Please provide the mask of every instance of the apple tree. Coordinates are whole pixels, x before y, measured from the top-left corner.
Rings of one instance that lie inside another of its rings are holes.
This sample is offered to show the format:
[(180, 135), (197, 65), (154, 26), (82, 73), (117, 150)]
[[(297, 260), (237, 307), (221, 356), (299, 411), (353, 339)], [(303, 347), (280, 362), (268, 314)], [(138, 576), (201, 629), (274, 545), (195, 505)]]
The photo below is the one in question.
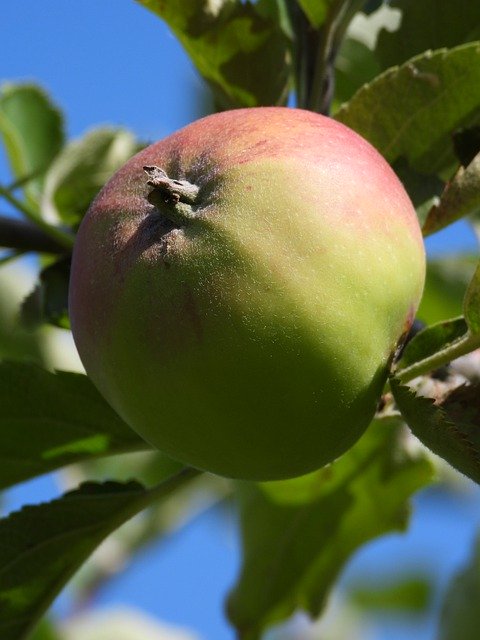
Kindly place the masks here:
[[(237, 509), (243, 556), (238, 578), (226, 598), (226, 613), (238, 640), (259, 640), (272, 626), (285, 622), (299, 609), (319, 619), (347, 562), (364, 544), (387, 533), (408, 529), (411, 497), (446, 471), (480, 484), (480, 270), (477, 255), (429, 259), (423, 296), (413, 323), (418, 301), (397, 299), (393, 280), (409, 282), (415, 291), (424, 281), (417, 264), (397, 258), (395, 245), (378, 244), (367, 224), (354, 240), (377, 247), (357, 264), (348, 244), (348, 255), (331, 265), (332, 303), (345, 333), (329, 326), (344, 354), (360, 354), (328, 381), (329, 401), (301, 408), (310, 424), (329, 430), (316, 459), (314, 437), (301, 453), (319, 461), (300, 476), (301, 466), (275, 461), (275, 473), (269, 476), (274, 454), (289, 434), (274, 428), (285, 409), (261, 413), (261, 388), (249, 409), (248, 440), (263, 426), (268, 437), (253, 471), (237, 466), (232, 474), (221, 459), (230, 436), (228, 392), (222, 400), (218, 423), (209, 424), (208, 464), (186, 465), (182, 442), (167, 446), (172, 437), (151, 437), (151, 431), (175, 433), (178, 402), (184, 419), (195, 424), (194, 385), (185, 385), (185, 393), (149, 424), (147, 442), (135, 431), (142, 386), (138, 378), (119, 400), (104, 380), (103, 370), (116, 318), (99, 304), (110, 295), (125, 296), (129, 310), (135, 301), (108, 270), (107, 253), (121, 244), (118, 220), (107, 238), (101, 219), (93, 243), (73, 267), (88, 276), (70, 278), (75, 241), (109, 198), (128, 209), (123, 194), (106, 185), (135, 182), (127, 167), (145, 166), (153, 189), (147, 206), (169, 211), (170, 223), (176, 206), (182, 204), (180, 228), (198, 193), (180, 175), (168, 176), (133, 133), (121, 128), (100, 127), (76, 140), (65, 140), (62, 112), (39, 85), (13, 82), (3, 85), (0, 95), (0, 135), (11, 169), (11, 182), (0, 186), (0, 198), (19, 215), (0, 215), (1, 277), (0, 342), (0, 486), (3, 490), (46, 473), (73, 468), (79, 485), (51, 502), (27, 506), (0, 520), (0, 634), (3, 640), (56, 638), (43, 618), (51, 603), (82, 566), (78, 600), (86, 599), (109, 574), (89, 557), (110, 536), (116, 536), (129, 557), (166, 531), (173, 531), (195, 514), (198, 494), (208, 495), (207, 504), (230, 502)], [(137, 0), (156, 19), (163, 19), (184, 47), (209, 90), (222, 123), (232, 122), (231, 138), (238, 147), (258, 124), (256, 107), (302, 108), (307, 118), (329, 123), (325, 131), (351, 131), (350, 143), (361, 139), (408, 195), (413, 223), (425, 238), (464, 218), (478, 234), (480, 207), (480, 4), (467, 0), (246, 0)], [(398, 310), (397, 325), (383, 328), (389, 346), (370, 409), (360, 403), (362, 429), (342, 447), (337, 447), (338, 432), (350, 430), (349, 415), (340, 413), (341, 401), (367, 371), (364, 339), (384, 305)], [(451, 585), (439, 619), (442, 639), (468, 640), (479, 626), (478, 554)], [(51, 369), (42, 342), (42, 327), (51, 325), (69, 332), (71, 321), (87, 323), (89, 313), (108, 329), (98, 339), (95, 322), (74, 331), (85, 347), (85, 367), (94, 376)], [(285, 246), (270, 228), (245, 260), (230, 259), (239, 246), (212, 243), (191, 272), (203, 271), (201, 260), (229, 264), (221, 283), (228, 292), (240, 269), (254, 268), (269, 253), (270, 264), (278, 264)], [(278, 406), (290, 372), (299, 371), (289, 384), (305, 387), (322, 328), (314, 316), (298, 330), (309, 336), (291, 364), (282, 359), (269, 390), (278, 386)], [(9, 269), (25, 254), (36, 256), (38, 280), (12, 314)], [(251, 369), (238, 373), (260, 384), (266, 358), (271, 356), (259, 328), (265, 318), (260, 313), (240, 350), (251, 355)], [(181, 344), (170, 341), (168, 354), (180, 379), (195, 379)], [(283, 349), (296, 340), (283, 314), (270, 314), (277, 319), (273, 333)], [(308, 286), (307, 295), (326, 284), (308, 264), (310, 278), (289, 278), (291, 288)], [(145, 348), (145, 385), (164, 384), (161, 362), (149, 363)], [(353, 306), (355, 269), (361, 268), (370, 296)], [(278, 147), (282, 135), (273, 109), (261, 128)], [(396, 214), (393, 187), (386, 186), (369, 205), (388, 204)], [(90, 306), (88, 283), (103, 277), (97, 306)], [(209, 135), (198, 149), (201, 130), (197, 125), (192, 151), (205, 160)], [(302, 259), (311, 250), (305, 233), (298, 233), (295, 247)], [(211, 325), (222, 340), (233, 311)], [(94, 338), (104, 349), (93, 367), (88, 351)], [(348, 162), (353, 148), (336, 149), (335, 163)], [(123, 257), (130, 262), (148, 248), (136, 244)], [(227, 202), (218, 207), (238, 211), (230, 183)], [(207, 369), (201, 384), (220, 383)], [(222, 309), (240, 303), (237, 289)], [(197, 173), (213, 170), (207, 161), (195, 165)], [(338, 406), (341, 425), (326, 418)], [(285, 202), (291, 185), (285, 179), (280, 192)], [(117, 352), (109, 364), (111, 372), (123, 359)], [(335, 369), (322, 351), (321, 367)], [(181, 152), (176, 149), (170, 168), (180, 163)], [(261, 281), (256, 274), (249, 279), (249, 291)], [(138, 308), (149, 314), (148, 294)], [(344, 282), (348, 297), (335, 297)], [(263, 166), (261, 179), (275, 181)], [(121, 527), (139, 514), (134, 527)], [(380, 272), (369, 263), (389, 265)], [(211, 366), (221, 366), (221, 351)], [(366, 191), (370, 177), (361, 175)]]

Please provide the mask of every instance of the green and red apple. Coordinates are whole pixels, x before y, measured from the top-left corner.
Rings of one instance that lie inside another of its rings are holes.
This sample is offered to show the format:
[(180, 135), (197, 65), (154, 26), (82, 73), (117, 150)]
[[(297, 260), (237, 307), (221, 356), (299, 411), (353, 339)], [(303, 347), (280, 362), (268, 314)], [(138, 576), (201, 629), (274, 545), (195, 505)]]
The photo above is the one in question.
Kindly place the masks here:
[(206, 117), (140, 152), (112, 177), (93, 203), (80, 228), (74, 251), (70, 291), (70, 311), (74, 338), (87, 373), (117, 413), (150, 444), (188, 465), (234, 478), (272, 480), (304, 474), (330, 462), (352, 446), (371, 421), (388, 374), (393, 354), (412, 322), (422, 293), (425, 269), (424, 247), (414, 208), (392, 169), (371, 145), (341, 123), (305, 110), (272, 107), (230, 111)]

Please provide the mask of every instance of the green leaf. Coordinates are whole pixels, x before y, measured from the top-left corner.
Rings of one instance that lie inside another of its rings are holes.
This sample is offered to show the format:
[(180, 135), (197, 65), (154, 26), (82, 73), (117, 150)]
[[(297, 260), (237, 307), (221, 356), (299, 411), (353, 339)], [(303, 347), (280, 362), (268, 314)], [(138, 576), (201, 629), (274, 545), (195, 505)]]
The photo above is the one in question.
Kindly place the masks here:
[(68, 311), (68, 292), (70, 272), (70, 258), (64, 258), (43, 269), (39, 275), (39, 279), (33, 290), (23, 301), (20, 312), (20, 321), (25, 328), (32, 330), (37, 328), (46, 323), (69, 330), (70, 326)]
[(52, 623), (45, 619), (42, 619), (32, 634), (30, 640), (65, 640), (60, 637)]
[(478, 261), (478, 256), (459, 255), (461, 256), (449, 256), (430, 260), (427, 265), (427, 275), (424, 293), (417, 316), (428, 325), (440, 322), (447, 318), (458, 316), (463, 313), (463, 302), (465, 293), (475, 271)]
[(390, 581), (377, 586), (373, 586), (361, 583), (349, 590), (348, 599), (357, 607), (378, 611), (394, 613), (398, 612), (405, 613), (425, 613), (432, 599), (432, 585), (427, 576), (419, 574), (403, 576), (392, 583)]
[(315, 617), (322, 609), (329, 591), (347, 560), (364, 543), (388, 531), (405, 529), (408, 519), (407, 498), (431, 479), (431, 467), (423, 456), (410, 454), (402, 446), (402, 426), (395, 418), (375, 421), (356, 445), (334, 463), (314, 473), (293, 480), (255, 485), (248, 483), (239, 484), (243, 549), (243, 562), (239, 579), (228, 600), (228, 614), (242, 640), (257, 640), (267, 625), (286, 618), (299, 606)]
[(4, 84), (0, 93), (0, 134), (3, 138), (12, 172), (18, 182), (31, 177), (24, 185), (25, 190), (31, 201), (37, 202), (41, 190), (45, 172), (55, 156), (60, 150), (64, 142), (63, 119), (59, 110), (55, 107), (46, 93), (36, 85), (30, 84)]
[(428, 327), (416, 334), (407, 344), (397, 365), (397, 372), (417, 362), (433, 355), (465, 335), (468, 329), (464, 318), (460, 317), (450, 320), (446, 320)]
[(440, 403), (436, 404), (429, 398), (417, 396), (406, 386), (402, 386), (396, 379), (392, 377), (391, 386), (394, 397), (400, 411), (415, 436), (427, 447), (433, 452), (443, 458), (459, 471), (479, 484), (480, 481), (480, 385), (461, 386), (454, 390)]
[(362, 88), (336, 114), (337, 119), (355, 130), (372, 143), (389, 162), (393, 163), (401, 157), (405, 158), (414, 170), (429, 174), (435, 174), (450, 170), (457, 164), (451, 136), (455, 129), (473, 126), (480, 123), (480, 43), (474, 43), (453, 49), (425, 53), (411, 60), (402, 66), (390, 69)]
[(2, 266), (0, 270), (0, 360), (5, 359), (22, 360), (26, 359), (41, 363), (43, 358), (43, 349), (40, 335), (23, 330), (18, 324), (18, 306), (21, 301), (22, 291), (29, 288), (29, 280), (25, 279), (25, 273), (14, 264)]
[(439, 640), (477, 640), (480, 626), (480, 609), (479, 605), (480, 599), (480, 534), (476, 541), (471, 558), (468, 563), (455, 577), (450, 584), (444, 598), (440, 619)]
[(314, 28), (319, 28), (324, 22), (330, 7), (336, 0), (299, 0), (299, 4), (302, 8), (310, 23)]
[(461, 218), (480, 211), (480, 153), (478, 153), (472, 161), (466, 168), (460, 167), (453, 179), (447, 185), (441, 196), (440, 201), (431, 208), (422, 229), (424, 236), (432, 234), (449, 225)]
[(365, 84), (370, 81), (380, 73), (380, 67), (373, 52), (363, 43), (353, 38), (346, 38), (343, 43), (336, 60), (335, 67), (335, 101), (338, 106), (342, 103), (348, 100)]
[(0, 489), (72, 463), (95, 457), (148, 449), (148, 445), (120, 419), (103, 399), (85, 375), (64, 372), (50, 373), (33, 364), (5, 362), (0, 362), (0, 454)]
[(290, 73), (289, 40), (279, 21), (273, 18), (271, 8), (274, 0), (265, 0), (256, 3), (225, 0), (214, 2), (207, 0), (194, 0), (180, 3), (176, 0), (136, 0), (166, 21), (183, 46), (200, 73), (210, 86), (221, 109), (266, 105), (285, 104), (288, 96)]
[(470, 331), (472, 335), (480, 335), (480, 264), (479, 264), (465, 294), (464, 305), (464, 315)]
[[(227, 500), (231, 492), (231, 483), (226, 479), (210, 474), (201, 474), (191, 482), (183, 486), (164, 501), (150, 505), (140, 517), (122, 527), (112, 535), (112, 545), (116, 551), (112, 559), (110, 547), (100, 550), (84, 565), (72, 584), (75, 600), (78, 604), (92, 602), (101, 588), (112, 579), (116, 572), (123, 571), (137, 554), (143, 552), (153, 543), (157, 544), (168, 536), (175, 535), (189, 525), (198, 516)], [(118, 456), (94, 460), (74, 466), (71, 476), (79, 482), (83, 480), (103, 480), (112, 476), (121, 481), (128, 480), (134, 477), (139, 481), (148, 486), (156, 484), (168, 474), (169, 469), (172, 474), (181, 468), (180, 464), (157, 452), (126, 454), (119, 460)], [(67, 469), (67, 482), (71, 478)]]
[(427, 50), (433, 50), (445, 47), (449, 48), (480, 39), (480, 3), (470, 0), (415, 0), (392, 0), (389, 5), (393, 9), (400, 9), (402, 13), (401, 23), (399, 29), (393, 32), (385, 30), (380, 33), (375, 52), (384, 69), (399, 64)]
[(102, 484), (88, 483), (56, 500), (36, 506), (28, 506), (0, 521), (0, 635), (3, 640), (18, 640), (25, 637), (71, 577), (94, 550), (109, 534), (146, 507), (153, 501), (167, 496), (192, 476), (192, 471), (186, 471), (167, 479), (153, 490), (146, 490), (137, 481), (124, 484), (109, 482)]
[(121, 167), (130, 157), (140, 149), (140, 145), (131, 133), (123, 129), (99, 128), (90, 132), (80, 139), (69, 143), (64, 148), (51, 165), (45, 179), (45, 187), (42, 199), (42, 213), (53, 222), (62, 221), (70, 225), (78, 224), (94, 197), (115, 171)]

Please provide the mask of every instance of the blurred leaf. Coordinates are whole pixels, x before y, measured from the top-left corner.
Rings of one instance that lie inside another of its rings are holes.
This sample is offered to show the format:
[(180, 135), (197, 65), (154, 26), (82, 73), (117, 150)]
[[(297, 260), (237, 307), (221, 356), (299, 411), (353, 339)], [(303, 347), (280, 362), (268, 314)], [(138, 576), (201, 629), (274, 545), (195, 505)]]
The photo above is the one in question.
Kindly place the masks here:
[(379, 74), (381, 70), (377, 60), (373, 52), (364, 43), (352, 38), (346, 38), (343, 43), (336, 60), (335, 91), (335, 100), (338, 105), (348, 100), (365, 84), (370, 81)]
[(362, 11), (366, 14), (368, 15), (372, 13), (378, 9), (384, 4), (390, 0), (367, 0), (364, 7)]
[(429, 398), (417, 396), (406, 386), (402, 386), (396, 379), (391, 378), (391, 387), (396, 402), (404, 418), (414, 434), (423, 444), (436, 454), (440, 456), (456, 469), (479, 484), (480, 482), (480, 385), (461, 386), (454, 390), (440, 403), (436, 404)]
[(355, 605), (360, 608), (386, 612), (424, 613), (430, 604), (432, 597), (432, 585), (427, 576), (418, 575), (403, 576), (394, 582), (375, 586), (360, 584), (349, 589), (348, 598)]
[(0, 367), (0, 459), (0, 489), (77, 461), (129, 451), (148, 449), (148, 445), (120, 419), (103, 399), (85, 375), (64, 372), (50, 373), (33, 364), (1, 362)]
[(42, 619), (29, 638), (31, 640), (65, 640), (57, 632), (53, 625), (46, 619)]
[(64, 142), (63, 119), (59, 110), (54, 106), (46, 93), (36, 85), (28, 84), (4, 84), (1, 90), (0, 97), (0, 133), (3, 138), (13, 175), (20, 181), (31, 176), (33, 178), (25, 183), (25, 192), (34, 202), (38, 199), (42, 186), (44, 174), (53, 159), (60, 150)]
[(471, 163), (466, 168), (460, 167), (453, 179), (447, 185), (441, 196), (440, 201), (430, 209), (422, 230), (424, 235), (432, 234), (449, 225), (461, 218), (474, 213), (480, 211), (480, 153), (478, 153)]
[(42, 270), (37, 283), (32, 291), (24, 300), (21, 307), (20, 319), (23, 326), (28, 329), (35, 329), (46, 323), (69, 330), (70, 326), (68, 311), (68, 292), (70, 272), (70, 258), (64, 258), (55, 262)]
[(147, 506), (153, 501), (167, 496), (189, 478), (192, 472), (186, 471), (167, 479), (160, 485), (151, 490), (146, 490), (138, 483), (133, 481), (126, 484), (108, 482), (104, 484), (88, 483), (56, 500), (36, 506), (28, 506), (0, 521), (0, 633), (2, 640), (17, 640), (24, 638), (75, 572), (102, 541), (113, 531)]
[(381, 62), (383, 69), (397, 65), (427, 50), (434, 50), (446, 47), (450, 48), (480, 39), (480, 3), (470, 0), (412, 0), (392, 0), (389, 5), (393, 9), (400, 9), (402, 13), (402, 20), (398, 30), (391, 32), (385, 30), (380, 33), (376, 49), (376, 55)]
[(80, 139), (69, 143), (64, 148), (51, 165), (46, 176), (42, 204), (42, 213), (55, 222), (62, 221), (70, 225), (78, 224), (94, 197), (115, 171), (121, 167), (133, 154), (140, 150), (140, 145), (131, 133), (123, 129), (99, 128), (90, 132)]
[(455, 577), (451, 582), (445, 595), (441, 612), (438, 639), (443, 640), (478, 640), (478, 633), (480, 626), (480, 536), (478, 536), (469, 562)]
[[(137, 517), (116, 531), (111, 537), (89, 560), (78, 573), (73, 584), (75, 600), (78, 606), (92, 602), (101, 588), (120, 571), (125, 569), (137, 553), (145, 552), (147, 547), (153, 543), (157, 546), (165, 537), (173, 535), (194, 520), (199, 514), (225, 503), (231, 492), (231, 482), (223, 478), (209, 474), (202, 474), (185, 484), (171, 496), (161, 502), (152, 504)], [(133, 477), (148, 487), (157, 484), (163, 477), (180, 469), (181, 465), (158, 452), (127, 454), (94, 460), (70, 467), (64, 471), (62, 475), (70, 485), (89, 480), (101, 481), (113, 477), (122, 481), (129, 480)]]
[(407, 344), (403, 351), (402, 356), (397, 366), (397, 371), (407, 367), (417, 362), (433, 355), (440, 350), (463, 336), (467, 333), (467, 325), (463, 317), (459, 317), (451, 320), (446, 320), (428, 327), (416, 334)]
[(431, 479), (431, 467), (422, 455), (411, 455), (402, 445), (403, 425), (394, 419), (375, 420), (360, 441), (349, 451), (332, 464), (314, 473), (293, 480), (255, 485), (250, 483), (239, 483), (243, 548), (243, 562), (240, 576), (228, 602), (228, 614), (242, 640), (257, 640), (266, 626), (287, 617), (298, 607), (305, 609), (313, 616), (319, 615), (334, 581), (350, 556), (364, 543), (388, 531), (405, 529), (408, 519), (408, 498)]
[(272, 8), (277, 0), (261, 0), (255, 3), (232, 0), (221, 0), (214, 2), (207, 0), (136, 0), (166, 21), (179, 40), (202, 76), (206, 79), (212, 89), (219, 106), (224, 109), (262, 105), (281, 105), (287, 102), (290, 76), (290, 66), (289, 41), (279, 21), (272, 18)]
[(431, 260), (427, 264), (427, 279), (421, 304), (417, 314), (418, 318), (428, 324), (432, 324), (440, 322), (447, 318), (458, 316), (463, 313), (463, 301), (466, 290), (474, 273), (478, 260), (476, 256), (461, 255), (459, 256), (449, 256)]
[(457, 163), (451, 137), (455, 129), (477, 125), (480, 121), (480, 43), (474, 43), (453, 49), (428, 52), (410, 60), (401, 67), (392, 68), (358, 91), (353, 98), (337, 112), (336, 118), (356, 131), (372, 143), (389, 162), (393, 163), (401, 157), (405, 158), (413, 169), (422, 173), (435, 174), (451, 170)]
[(464, 301), (464, 314), (470, 332), (474, 335), (480, 335), (480, 264), (476, 270), (467, 290)]
[(330, 7), (337, 0), (298, 0), (299, 3), (307, 17), (311, 25), (316, 28), (320, 27), (324, 22)]
[(23, 330), (18, 321), (18, 306), (22, 288), (30, 286), (25, 281), (24, 273), (14, 265), (3, 266), (0, 272), (0, 359), (33, 360), (40, 364), (43, 359), (43, 352), (41, 340), (39, 335)]

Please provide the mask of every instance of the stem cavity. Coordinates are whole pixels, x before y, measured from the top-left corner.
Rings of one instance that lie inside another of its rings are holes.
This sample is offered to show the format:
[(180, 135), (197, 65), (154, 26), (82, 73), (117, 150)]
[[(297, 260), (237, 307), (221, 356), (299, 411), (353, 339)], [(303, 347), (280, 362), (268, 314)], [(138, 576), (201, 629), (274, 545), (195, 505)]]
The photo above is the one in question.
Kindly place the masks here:
[(148, 197), (149, 202), (156, 207), (172, 222), (181, 226), (195, 217), (193, 206), (196, 203), (199, 190), (198, 186), (191, 183), (186, 180), (177, 180), (170, 178), (164, 170), (157, 166), (156, 165), (142, 167), (149, 177), (147, 184), (153, 188)]

